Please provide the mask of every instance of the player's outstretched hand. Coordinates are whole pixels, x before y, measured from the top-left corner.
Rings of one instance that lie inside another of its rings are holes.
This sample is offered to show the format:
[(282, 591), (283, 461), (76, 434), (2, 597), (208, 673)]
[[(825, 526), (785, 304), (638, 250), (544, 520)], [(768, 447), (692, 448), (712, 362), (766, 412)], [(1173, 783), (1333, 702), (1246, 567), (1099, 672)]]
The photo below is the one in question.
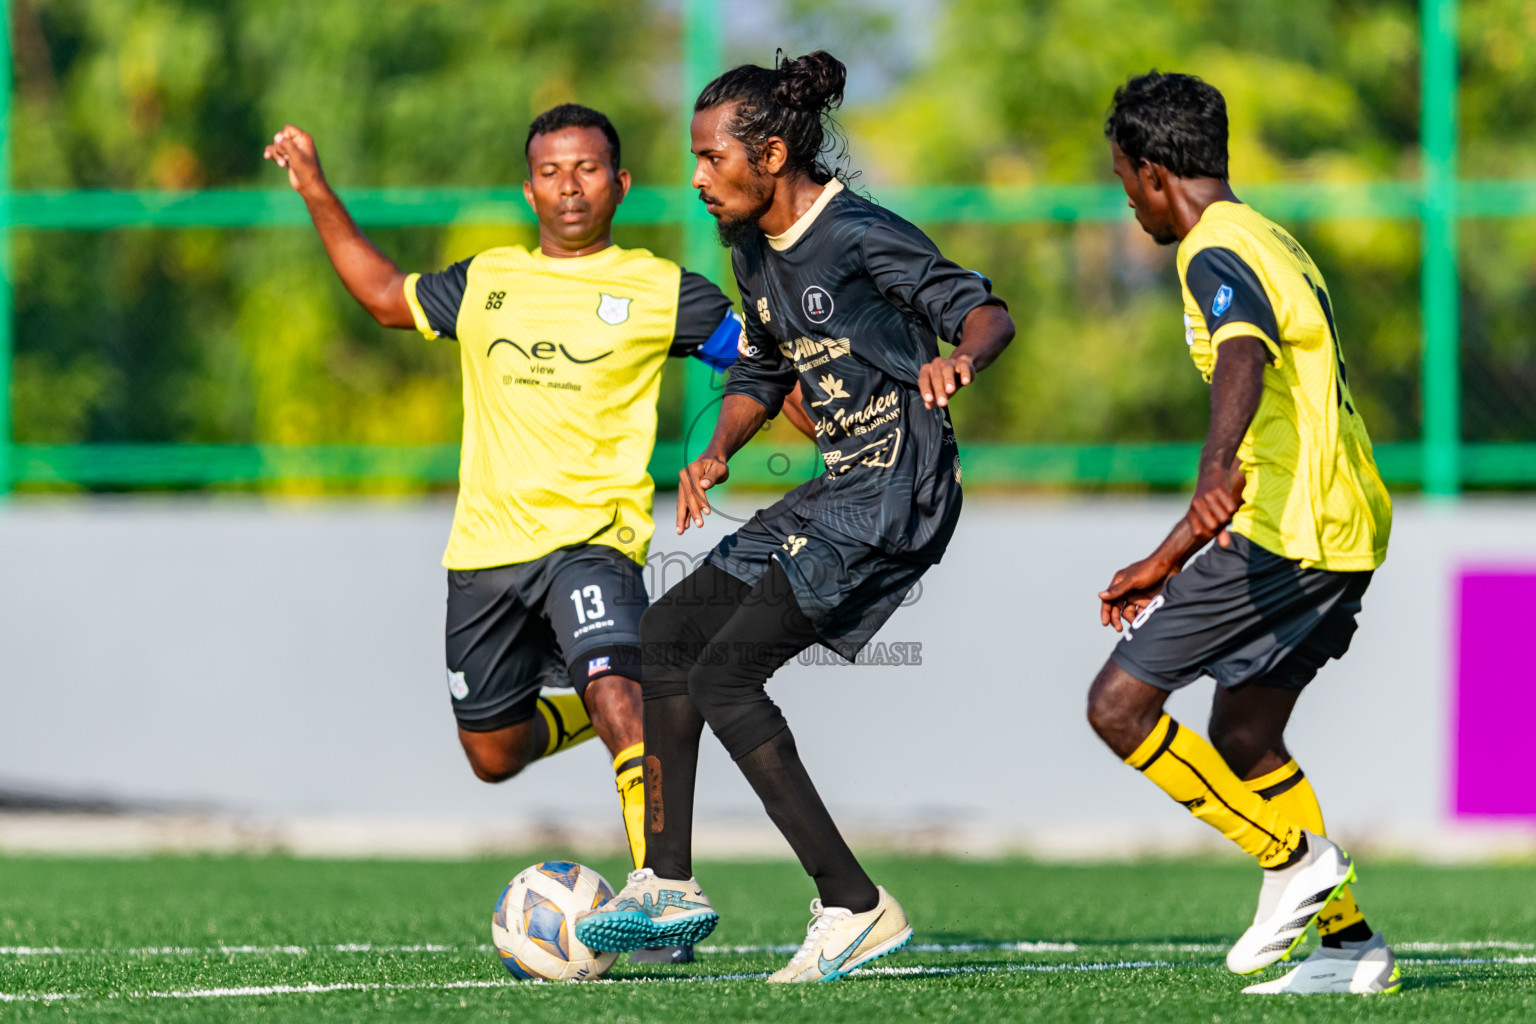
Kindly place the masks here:
[(311, 186), (322, 183), (324, 179), (314, 141), (310, 134), (292, 125), (285, 125), (283, 129), (274, 135), (273, 142), (264, 148), (264, 158), (272, 160), (281, 168), (287, 169), (291, 186), (303, 195)]
[(704, 515), (710, 514), (709, 503), (705, 491), (728, 479), (729, 471), (725, 461), (707, 456), (703, 456), (685, 467), (679, 474), (680, 480), (677, 504), (677, 534), (682, 535), (690, 524), (702, 528)]
[(975, 375), (975, 367), (970, 357), (962, 353), (948, 357), (937, 357), (919, 369), (917, 382), (925, 404), (925, 408), (948, 406), (949, 399), (958, 389), (971, 383)]
[(1101, 604), (1101, 624), (1110, 626), (1118, 633), (1141, 612), (1162, 590), (1169, 579), (1180, 571), (1180, 567), (1155, 554), (1118, 571), (1107, 588), (1098, 594)]
[(1246, 476), (1237, 462), (1228, 468), (1203, 469), (1187, 515), (1188, 523), (1197, 542), (1203, 544), (1214, 538), (1222, 548), (1230, 547), (1230, 535), (1226, 528), (1242, 503), (1242, 495), (1246, 485)]

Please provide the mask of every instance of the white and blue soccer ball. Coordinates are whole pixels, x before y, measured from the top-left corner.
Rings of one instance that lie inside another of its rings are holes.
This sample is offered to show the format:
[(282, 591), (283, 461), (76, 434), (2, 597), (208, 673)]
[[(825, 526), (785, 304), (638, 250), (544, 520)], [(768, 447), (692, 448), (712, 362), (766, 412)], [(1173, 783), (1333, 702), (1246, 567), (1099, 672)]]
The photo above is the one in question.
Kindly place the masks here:
[(527, 867), (506, 886), (496, 903), (492, 925), (493, 942), (503, 964), (515, 978), (530, 980), (591, 980), (605, 975), (619, 954), (595, 952), (576, 939), (574, 928), (576, 915), (613, 899), (614, 891), (608, 882), (593, 869), (573, 862), (547, 861)]

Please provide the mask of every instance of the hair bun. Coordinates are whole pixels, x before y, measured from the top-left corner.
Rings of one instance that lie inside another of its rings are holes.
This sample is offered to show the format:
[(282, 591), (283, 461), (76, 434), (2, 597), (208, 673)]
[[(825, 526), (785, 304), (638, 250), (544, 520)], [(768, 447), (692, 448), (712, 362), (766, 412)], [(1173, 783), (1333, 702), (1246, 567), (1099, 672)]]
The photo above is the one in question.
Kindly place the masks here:
[(829, 111), (842, 103), (847, 71), (845, 65), (826, 51), (819, 50), (795, 59), (781, 59), (776, 68), (779, 78), (773, 89), (773, 99), (775, 103), (794, 110)]

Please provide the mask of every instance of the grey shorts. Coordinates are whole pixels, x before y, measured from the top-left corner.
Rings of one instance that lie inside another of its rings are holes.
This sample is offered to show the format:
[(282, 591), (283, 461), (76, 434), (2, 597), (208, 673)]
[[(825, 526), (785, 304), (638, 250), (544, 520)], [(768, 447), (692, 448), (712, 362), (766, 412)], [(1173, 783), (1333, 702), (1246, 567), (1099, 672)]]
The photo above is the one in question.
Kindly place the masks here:
[(1348, 650), (1372, 572), (1339, 572), (1304, 568), (1233, 533), (1231, 548), (1212, 545), (1179, 573), (1125, 631), (1111, 656), (1117, 665), (1137, 679), (1164, 690), (1176, 690), (1207, 674), (1229, 689), (1250, 682), (1287, 689), (1302, 689), (1327, 660), (1339, 658)]
[(574, 687), (582, 693), (588, 683), (611, 673), (640, 680), (640, 618), (649, 603), (640, 566), (611, 547), (592, 544), (567, 547), (530, 562), (485, 569), (449, 570), (445, 642), (449, 692), (460, 727), (484, 733), (532, 719), (542, 687)]

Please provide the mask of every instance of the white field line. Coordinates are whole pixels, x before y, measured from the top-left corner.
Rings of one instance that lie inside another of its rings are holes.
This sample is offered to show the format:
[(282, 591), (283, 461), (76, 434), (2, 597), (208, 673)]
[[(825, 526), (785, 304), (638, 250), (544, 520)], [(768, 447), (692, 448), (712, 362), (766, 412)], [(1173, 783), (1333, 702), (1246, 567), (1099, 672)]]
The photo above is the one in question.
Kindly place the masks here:
[[(557, 984), (545, 982), (467, 980), (441, 983), (348, 983), (227, 987), (162, 991), (108, 993), (95, 999), (210, 999), (289, 995), (315, 995), (339, 992), (430, 991), (502, 988), (511, 989), (530, 984)], [(1092, 963), (1022, 964), (947, 966), (900, 966), (868, 968), (853, 972), (860, 976), (913, 976), (934, 977), (981, 974), (1034, 973), (1085, 973), (1135, 971), (1161, 968), (1210, 969), (1212, 965), (1190, 961), (1124, 960)], [(763, 979), (769, 972), (745, 972), (709, 975), (655, 976), (620, 979), (605, 978), (583, 983), (601, 985), (678, 984)], [(1405, 958), (1401, 962), (1414, 965), (1437, 966), (1536, 964), (1536, 955), (1505, 958), (1465, 958), (1443, 959)], [(0, 1002), (51, 1002), (94, 998), (86, 993), (0, 993)]]
[[(74, 948), (54, 946), (22, 946), (0, 947), (0, 957), (59, 956), (120, 956), (124, 957), (234, 955), (296, 956), (333, 953), (366, 953), (457, 954), (490, 952), (490, 944), (467, 945), (425, 944), (389, 944), (357, 942), (331, 945), (232, 945), (197, 947), (165, 946), (131, 948)], [(1072, 953), (1086, 951), (1076, 943), (1020, 940), (1016, 941), (940, 944), (921, 943), (908, 946), (905, 952), (934, 953), (1016, 952), (1021, 953)], [(1445, 942), (1411, 942), (1394, 944), (1397, 952), (1452, 953), (1482, 950), (1536, 951), (1536, 943), (1501, 940), (1470, 940)], [(1168, 953), (1225, 953), (1227, 945), (1206, 943), (1129, 943), (1106, 943), (1103, 948)], [(749, 944), (741, 945), (701, 945), (695, 952), (708, 955), (791, 954), (799, 948), (798, 944)]]
[(94, 955), (129, 956), (272, 955), (303, 955), (321, 953), (443, 953), (491, 951), (491, 945), (461, 946), (434, 944), (411, 944), (399, 945), (364, 943), (343, 943), (345, 944), (308, 946), (290, 945), (256, 946), (252, 945), (193, 947), (168, 946), (132, 948), (98, 948), (32, 947), (24, 946), (0, 947), (0, 956), (81, 956)]
[[(515, 988), (531, 984), (557, 984), (545, 982), (493, 981), (471, 980), (458, 982), (406, 984), (382, 983), (348, 983), (230, 987), (160, 991), (109, 993), (96, 999), (205, 999), (286, 995), (306, 995), (347, 992), (437, 990), (484, 988)], [(1018, 971), (1053, 972), (1103, 971), (1186, 966), (1181, 964), (1157, 961), (1123, 961), (1112, 963), (1061, 965), (1032, 965), (1024, 964), (966, 967), (891, 967), (866, 969), (855, 973), (862, 975), (921, 975), (925, 976), (980, 973), (1004, 973)], [(752, 972), (669, 977), (644, 977), (625, 979), (599, 979), (582, 984), (672, 984), (763, 979), (769, 972)], [(0, 993), (0, 1002), (47, 1002), (93, 998), (85, 993)]]

